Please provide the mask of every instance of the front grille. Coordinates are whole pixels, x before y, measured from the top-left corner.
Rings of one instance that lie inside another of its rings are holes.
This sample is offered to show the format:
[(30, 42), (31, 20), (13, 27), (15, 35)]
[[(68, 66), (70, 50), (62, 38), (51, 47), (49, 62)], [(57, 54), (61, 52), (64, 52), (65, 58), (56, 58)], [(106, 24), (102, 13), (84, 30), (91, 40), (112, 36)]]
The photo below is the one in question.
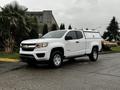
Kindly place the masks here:
[(22, 48), (23, 51), (33, 51), (35, 49), (33, 48)]
[(27, 43), (29, 44), (22, 44), (22, 46), (25, 45), (37, 45), (35, 43), (31, 44)]
[(35, 48), (36, 44), (21, 44), (21, 47), (23, 51), (33, 51)]

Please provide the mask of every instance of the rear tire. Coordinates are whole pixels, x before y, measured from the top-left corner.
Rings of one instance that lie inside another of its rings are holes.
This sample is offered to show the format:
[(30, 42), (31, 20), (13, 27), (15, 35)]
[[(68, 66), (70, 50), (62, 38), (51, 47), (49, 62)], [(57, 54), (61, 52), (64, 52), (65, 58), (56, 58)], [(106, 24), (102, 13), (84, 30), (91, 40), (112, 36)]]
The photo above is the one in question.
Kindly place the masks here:
[(63, 62), (63, 54), (59, 51), (53, 51), (51, 54), (49, 62), (49, 66), (51, 67), (58, 68), (62, 66)]
[(92, 50), (91, 54), (88, 55), (90, 60), (94, 62), (97, 61), (98, 57), (98, 48), (96, 47), (95, 46)]

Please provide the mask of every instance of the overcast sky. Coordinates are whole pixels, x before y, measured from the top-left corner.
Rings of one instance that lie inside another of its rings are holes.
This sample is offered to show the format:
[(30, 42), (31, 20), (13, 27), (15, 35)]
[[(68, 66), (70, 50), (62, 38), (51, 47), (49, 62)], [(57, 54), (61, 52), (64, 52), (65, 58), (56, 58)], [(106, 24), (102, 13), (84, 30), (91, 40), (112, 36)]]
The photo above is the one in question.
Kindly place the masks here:
[[(119, 23), (120, 19), (120, 0), (15, 0), (20, 4), (21, 4), (25, 6), (30, 10), (28, 11), (36, 11), (49, 10), (53, 10), (53, 13), (58, 23), (58, 24), (63, 23), (65, 23), (67, 25), (71, 24), (74, 28), (94, 28), (98, 29), (99, 27), (99, 31), (103, 31), (108, 25), (112, 17), (115, 16), (117, 19)], [(0, 6), (4, 6), (4, 5), (13, 1), (14, 0), (0, 0)]]

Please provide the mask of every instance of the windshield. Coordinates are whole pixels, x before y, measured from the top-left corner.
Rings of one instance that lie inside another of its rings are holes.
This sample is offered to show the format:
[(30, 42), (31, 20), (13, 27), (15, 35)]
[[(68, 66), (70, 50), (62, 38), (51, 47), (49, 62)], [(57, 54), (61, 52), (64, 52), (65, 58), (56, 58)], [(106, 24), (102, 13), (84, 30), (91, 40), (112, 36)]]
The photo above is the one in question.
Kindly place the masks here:
[(67, 31), (61, 31), (63, 30), (59, 31), (52, 31), (44, 35), (42, 38), (62, 38), (62, 37), (65, 33)]

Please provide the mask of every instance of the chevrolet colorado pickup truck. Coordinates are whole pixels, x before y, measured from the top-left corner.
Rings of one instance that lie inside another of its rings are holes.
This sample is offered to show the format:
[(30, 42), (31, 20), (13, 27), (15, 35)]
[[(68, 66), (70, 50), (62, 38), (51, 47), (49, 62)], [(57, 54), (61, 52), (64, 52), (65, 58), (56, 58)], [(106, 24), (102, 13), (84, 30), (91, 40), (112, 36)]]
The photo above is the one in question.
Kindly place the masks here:
[(86, 55), (89, 56), (89, 59), (94, 62), (97, 61), (98, 57), (98, 53), (101, 49), (102, 48), (101, 41), (102, 39), (99, 33), (99, 32), (92, 31), (88, 30), (59, 30), (55, 31), (52, 31), (48, 33), (42, 37), (38, 39), (34, 39), (26, 40), (22, 41), (20, 45), (20, 57), (22, 62), (25, 62), (29, 64), (29, 65), (33, 65), (43, 61), (47, 61), (49, 65), (57, 68), (58, 67), (62, 66), (63, 60), (66, 58), (75, 58), (77, 57)]

